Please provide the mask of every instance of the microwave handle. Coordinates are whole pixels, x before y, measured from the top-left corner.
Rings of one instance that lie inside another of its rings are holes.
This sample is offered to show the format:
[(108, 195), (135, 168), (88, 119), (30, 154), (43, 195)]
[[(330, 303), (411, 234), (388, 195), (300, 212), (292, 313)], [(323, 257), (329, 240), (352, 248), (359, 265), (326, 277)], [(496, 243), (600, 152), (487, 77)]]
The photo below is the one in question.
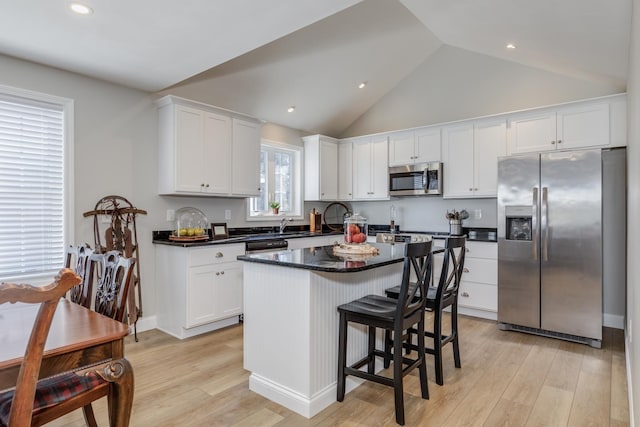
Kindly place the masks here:
[(424, 176), (423, 183), (423, 188), (425, 193), (429, 193), (430, 185), (430, 169), (428, 166), (424, 168), (423, 172)]

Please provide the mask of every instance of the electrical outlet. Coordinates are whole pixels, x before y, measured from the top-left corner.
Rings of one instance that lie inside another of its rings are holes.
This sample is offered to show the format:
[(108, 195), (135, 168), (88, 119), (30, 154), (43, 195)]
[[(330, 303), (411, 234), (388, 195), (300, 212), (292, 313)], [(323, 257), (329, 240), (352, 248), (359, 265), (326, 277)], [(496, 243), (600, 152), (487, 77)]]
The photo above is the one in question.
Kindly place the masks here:
[(167, 209), (166, 212), (166, 220), (169, 221), (174, 221), (175, 219), (175, 210), (171, 209)]
[(474, 219), (479, 220), (482, 218), (482, 210), (480, 209), (475, 209), (474, 214)]
[(231, 220), (231, 210), (227, 210), (229, 209), (225, 210), (224, 216), (225, 220)]

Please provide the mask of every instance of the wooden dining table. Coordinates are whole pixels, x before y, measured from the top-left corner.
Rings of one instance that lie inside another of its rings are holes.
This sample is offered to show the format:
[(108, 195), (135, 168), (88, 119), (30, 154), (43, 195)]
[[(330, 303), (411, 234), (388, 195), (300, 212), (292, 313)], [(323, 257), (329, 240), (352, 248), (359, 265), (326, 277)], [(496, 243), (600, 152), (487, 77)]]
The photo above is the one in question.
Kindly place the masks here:
[[(58, 305), (50, 330), (44, 352), (39, 378), (44, 378), (65, 372), (77, 370), (96, 365), (106, 364), (108, 370), (115, 372), (110, 389), (110, 417), (112, 426), (128, 426), (133, 400), (133, 372), (130, 364), (119, 362), (124, 359), (124, 338), (129, 334), (129, 326), (97, 313), (63, 298)], [(0, 391), (14, 387), (37, 311), (39, 305), (25, 304), (5, 304), (0, 307)]]

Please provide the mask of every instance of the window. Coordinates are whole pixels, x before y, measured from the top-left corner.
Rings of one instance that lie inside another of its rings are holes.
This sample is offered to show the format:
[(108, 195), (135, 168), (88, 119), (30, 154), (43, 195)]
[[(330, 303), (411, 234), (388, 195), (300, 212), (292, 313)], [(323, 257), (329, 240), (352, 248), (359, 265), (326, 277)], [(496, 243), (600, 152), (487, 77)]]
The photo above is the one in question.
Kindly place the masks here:
[(69, 138), (69, 124), (66, 119), (72, 109), (72, 101), (0, 86), (0, 281), (41, 284), (50, 282), (64, 264), (65, 232), (70, 219), (66, 212), (65, 188), (69, 175), (65, 161), (65, 153), (69, 148), (65, 140)]
[[(275, 218), (279, 219), (283, 216), (302, 218), (301, 165), (301, 157), (302, 147), (267, 140), (263, 140), (261, 145), (260, 166), (260, 196), (248, 199), (248, 219), (268, 219)], [(279, 204), (277, 211), (270, 206), (275, 202)]]

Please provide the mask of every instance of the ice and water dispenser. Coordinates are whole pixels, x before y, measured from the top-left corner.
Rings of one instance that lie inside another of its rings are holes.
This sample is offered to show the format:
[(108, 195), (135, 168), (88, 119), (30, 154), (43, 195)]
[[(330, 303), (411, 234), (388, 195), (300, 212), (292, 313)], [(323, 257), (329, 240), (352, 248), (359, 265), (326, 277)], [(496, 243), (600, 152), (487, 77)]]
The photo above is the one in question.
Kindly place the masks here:
[(532, 235), (533, 224), (532, 220), (532, 206), (505, 206), (506, 226), (505, 239), (507, 240), (532, 241)]

